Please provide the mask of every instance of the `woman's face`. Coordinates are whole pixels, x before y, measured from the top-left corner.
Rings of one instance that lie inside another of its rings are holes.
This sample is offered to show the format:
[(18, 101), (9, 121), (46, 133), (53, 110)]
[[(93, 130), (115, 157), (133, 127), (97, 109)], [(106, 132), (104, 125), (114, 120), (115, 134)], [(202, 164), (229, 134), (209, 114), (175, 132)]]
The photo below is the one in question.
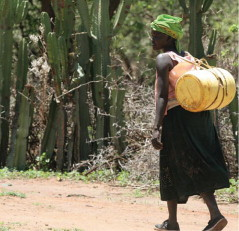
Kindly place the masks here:
[(162, 49), (167, 46), (169, 45), (169, 36), (163, 33), (156, 31), (152, 30), (151, 34), (152, 38), (152, 46), (154, 50), (158, 50)]

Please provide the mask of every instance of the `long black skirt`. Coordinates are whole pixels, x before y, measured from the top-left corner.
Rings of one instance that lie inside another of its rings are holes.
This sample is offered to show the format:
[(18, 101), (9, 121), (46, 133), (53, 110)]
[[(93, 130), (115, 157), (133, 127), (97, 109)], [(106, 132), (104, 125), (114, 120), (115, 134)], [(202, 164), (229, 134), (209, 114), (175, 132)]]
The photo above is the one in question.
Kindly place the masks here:
[(197, 112), (195, 113), (184, 110), (180, 105), (169, 110), (167, 115), (164, 118), (162, 128), (162, 138), (163, 148), (160, 152), (160, 188), (161, 200), (166, 201), (176, 199), (180, 203), (185, 203), (190, 195), (198, 195), (204, 192), (213, 192), (217, 189), (229, 187), (229, 182), (228, 173), (223, 155), (216, 131), (209, 111)]

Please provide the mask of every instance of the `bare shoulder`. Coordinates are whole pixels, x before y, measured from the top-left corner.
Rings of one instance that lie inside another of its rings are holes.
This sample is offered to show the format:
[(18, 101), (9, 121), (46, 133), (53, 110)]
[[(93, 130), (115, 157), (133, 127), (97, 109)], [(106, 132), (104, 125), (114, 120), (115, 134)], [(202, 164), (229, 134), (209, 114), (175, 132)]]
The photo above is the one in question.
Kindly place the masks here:
[(160, 54), (156, 57), (156, 65), (157, 69), (162, 69), (167, 68), (171, 70), (172, 69), (174, 65), (172, 60), (170, 56), (168, 55), (170, 54), (164, 53)]

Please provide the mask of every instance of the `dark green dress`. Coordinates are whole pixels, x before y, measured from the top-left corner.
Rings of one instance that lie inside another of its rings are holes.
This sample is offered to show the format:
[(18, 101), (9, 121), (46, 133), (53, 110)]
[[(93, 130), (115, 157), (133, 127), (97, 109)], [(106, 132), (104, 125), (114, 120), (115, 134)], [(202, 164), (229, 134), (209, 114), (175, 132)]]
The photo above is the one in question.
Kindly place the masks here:
[(164, 118), (162, 128), (162, 142), (164, 147), (160, 152), (160, 189), (161, 199), (165, 201), (175, 199), (177, 199), (178, 203), (186, 203), (188, 196), (197, 195), (203, 192), (214, 192), (214, 190), (222, 188), (229, 187), (228, 173), (216, 131), (211, 118), (209, 111), (197, 112), (190, 112), (185, 110), (180, 106), (176, 106), (168, 111), (167, 115)]

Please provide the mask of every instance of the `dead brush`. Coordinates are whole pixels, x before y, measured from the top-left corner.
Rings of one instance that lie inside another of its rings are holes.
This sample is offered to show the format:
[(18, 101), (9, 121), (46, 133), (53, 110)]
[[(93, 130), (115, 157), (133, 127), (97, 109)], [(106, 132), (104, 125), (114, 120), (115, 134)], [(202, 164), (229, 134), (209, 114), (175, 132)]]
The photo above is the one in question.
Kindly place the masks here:
[(139, 180), (144, 182), (148, 182), (154, 180), (158, 180), (159, 170), (159, 159), (158, 152), (152, 147), (151, 142), (151, 135), (154, 117), (155, 110), (154, 99), (154, 91), (152, 86), (148, 86), (136, 84), (132, 82), (127, 84), (128, 86), (128, 91), (126, 97), (124, 109), (126, 118), (126, 126), (127, 136), (128, 148), (127, 152), (130, 157), (127, 161), (122, 167), (126, 171), (130, 172), (130, 177), (134, 180)]
[(105, 169), (109, 169), (113, 174), (120, 170), (124, 170), (130, 172), (129, 181), (134, 182), (139, 181), (148, 184), (152, 181), (157, 181), (159, 173), (159, 156), (157, 151), (151, 146), (151, 134), (155, 108), (154, 107), (154, 92), (152, 86), (140, 86), (131, 82), (127, 83), (128, 89), (124, 106), (124, 112), (126, 120), (124, 129), (122, 128), (126, 133), (126, 137), (127, 147), (122, 154), (118, 154), (112, 145), (100, 150), (97, 155), (92, 155), (90, 160), (82, 161), (79, 163), (74, 165), (71, 170), (79, 171), (84, 168), (85, 170), (84, 175), (87, 175), (97, 170)]
[[(236, 148), (238, 145), (238, 141), (233, 134), (233, 130), (230, 115), (232, 113), (229, 106), (217, 111), (216, 115), (216, 127), (217, 127), (224, 155), (229, 172), (231, 177), (238, 177), (238, 159), (237, 155), (238, 155)], [(235, 79), (238, 89), (238, 53), (234, 51), (234, 47), (228, 47), (225, 42), (222, 38), (219, 42), (218, 48), (221, 51), (226, 51), (226, 53), (224, 56), (221, 52), (221, 56), (219, 56), (217, 62), (217, 66), (221, 67), (229, 71)], [(237, 107), (237, 121), (238, 123), (238, 104)], [(238, 43), (238, 39), (239, 38), (235, 37), (236, 42)], [(238, 98), (238, 91), (236, 96)]]

